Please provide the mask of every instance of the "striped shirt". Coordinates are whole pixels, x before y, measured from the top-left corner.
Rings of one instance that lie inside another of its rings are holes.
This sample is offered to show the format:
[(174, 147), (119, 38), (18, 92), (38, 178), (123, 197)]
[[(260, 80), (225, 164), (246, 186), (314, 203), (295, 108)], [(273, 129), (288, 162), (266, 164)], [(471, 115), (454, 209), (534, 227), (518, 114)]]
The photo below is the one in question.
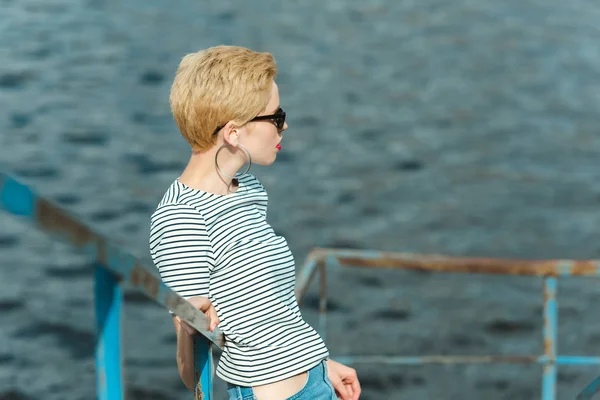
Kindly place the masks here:
[(311, 369), (330, 355), (319, 334), (303, 320), (294, 294), (295, 282), (295, 262), (285, 238), (277, 235), (266, 220), (268, 196), (261, 183), (252, 175), (245, 175), (239, 179), (238, 191), (228, 195), (218, 195), (193, 189), (176, 180), (169, 188), (151, 219), (150, 246), (151, 255), (164, 283), (184, 298), (195, 296), (206, 296), (212, 301), (220, 321), (219, 327), (225, 335), (226, 341), (216, 372), (225, 381), (242, 386), (255, 386), (279, 381)]

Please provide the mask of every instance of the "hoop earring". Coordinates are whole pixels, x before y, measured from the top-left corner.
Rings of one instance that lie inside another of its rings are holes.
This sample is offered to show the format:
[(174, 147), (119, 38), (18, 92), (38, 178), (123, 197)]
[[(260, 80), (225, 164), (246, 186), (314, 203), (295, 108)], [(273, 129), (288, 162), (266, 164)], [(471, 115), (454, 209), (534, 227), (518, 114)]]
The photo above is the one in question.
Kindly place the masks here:
[(246, 175), (249, 171), (252, 165), (252, 160), (250, 152), (248, 151), (246, 147), (238, 143), (238, 146), (242, 148), (246, 153), (248, 158), (248, 166), (245, 171), (241, 174), (233, 176), (231, 176), (223, 172), (219, 166), (217, 160), (219, 152), (225, 147), (227, 146), (227, 144), (223, 144), (217, 151), (215, 155), (215, 164), (218, 171), (220, 173), (226, 177), (230, 178), (231, 179), (238, 179), (241, 177)]

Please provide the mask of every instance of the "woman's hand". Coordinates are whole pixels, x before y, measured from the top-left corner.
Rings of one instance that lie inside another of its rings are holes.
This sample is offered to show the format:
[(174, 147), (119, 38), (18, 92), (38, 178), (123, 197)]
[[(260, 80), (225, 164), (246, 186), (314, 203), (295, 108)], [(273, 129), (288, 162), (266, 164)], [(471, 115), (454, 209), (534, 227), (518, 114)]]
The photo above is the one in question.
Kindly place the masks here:
[[(209, 320), (209, 331), (214, 331), (214, 330), (220, 322), (217, 315), (216, 311), (212, 303), (207, 297), (201, 296), (196, 296), (187, 299), (187, 301), (204, 313)], [(188, 334), (193, 336), (199, 332), (196, 329), (189, 325), (184, 321), (176, 317), (181, 326)]]
[(332, 383), (338, 397), (343, 400), (358, 400), (361, 392), (361, 388), (357, 376), (356, 371), (353, 369), (330, 359), (327, 360), (328, 378)]

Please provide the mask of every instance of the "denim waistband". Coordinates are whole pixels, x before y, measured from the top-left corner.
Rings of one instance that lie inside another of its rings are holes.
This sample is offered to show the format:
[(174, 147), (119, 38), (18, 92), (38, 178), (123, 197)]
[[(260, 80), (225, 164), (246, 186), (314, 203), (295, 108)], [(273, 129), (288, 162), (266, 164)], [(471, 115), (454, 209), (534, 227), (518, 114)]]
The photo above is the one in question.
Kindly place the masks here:
[[(312, 379), (319, 378), (324, 379), (327, 377), (327, 373), (325, 365), (325, 359), (317, 365), (308, 371), (307, 384)], [(253, 398), (254, 394), (252, 387), (241, 386), (227, 383), (228, 391), (234, 390), (238, 398)]]

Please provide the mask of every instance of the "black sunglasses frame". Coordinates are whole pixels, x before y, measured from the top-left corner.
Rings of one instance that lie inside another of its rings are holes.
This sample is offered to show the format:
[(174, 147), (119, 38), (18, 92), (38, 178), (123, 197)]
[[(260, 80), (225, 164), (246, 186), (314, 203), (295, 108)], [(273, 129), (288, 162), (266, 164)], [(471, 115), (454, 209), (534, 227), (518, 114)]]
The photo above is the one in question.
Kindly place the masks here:
[[(277, 128), (278, 132), (282, 131), (285, 124), (286, 114), (284, 110), (281, 107), (276, 110), (275, 114), (259, 116), (253, 118), (248, 122), (261, 121), (267, 120), (273, 122)], [(216, 128), (213, 135), (219, 134), (218, 133), (224, 126), (224, 125)]]

